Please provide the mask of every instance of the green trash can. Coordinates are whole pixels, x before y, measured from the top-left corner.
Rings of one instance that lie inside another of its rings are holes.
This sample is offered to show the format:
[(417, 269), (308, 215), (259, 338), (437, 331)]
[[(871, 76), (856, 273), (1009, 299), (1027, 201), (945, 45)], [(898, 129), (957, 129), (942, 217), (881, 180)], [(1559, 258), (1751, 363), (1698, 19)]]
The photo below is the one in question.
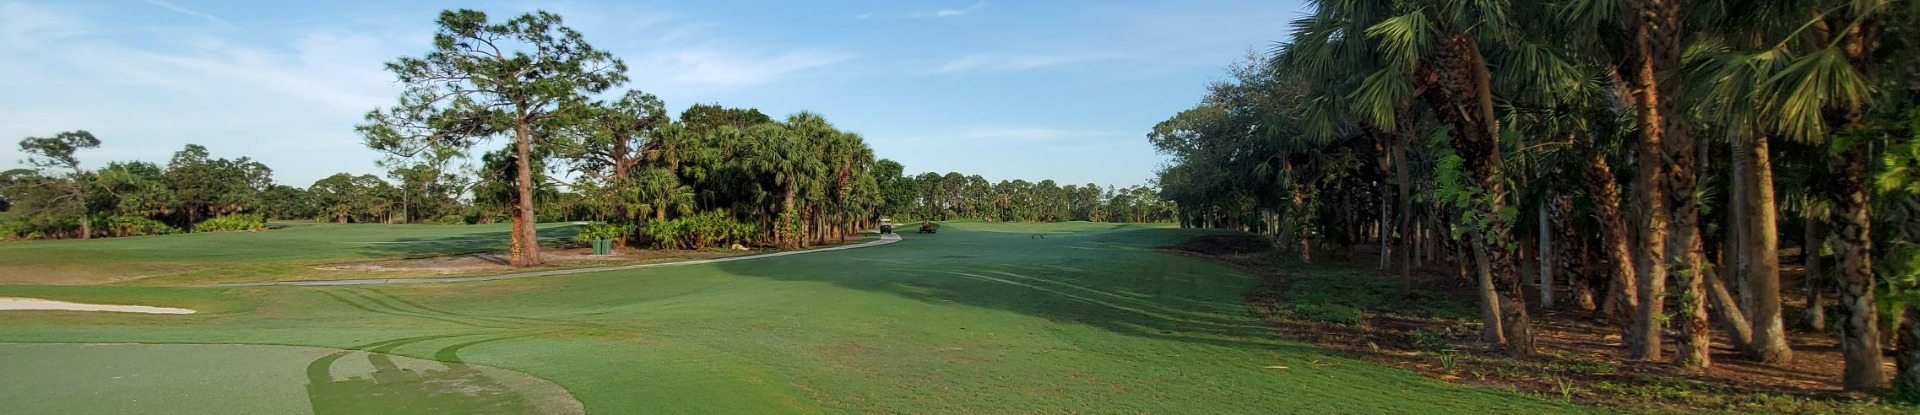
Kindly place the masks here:
[(611, 240), (599, 239), (592, 242), (592, 255), (611, 255)]

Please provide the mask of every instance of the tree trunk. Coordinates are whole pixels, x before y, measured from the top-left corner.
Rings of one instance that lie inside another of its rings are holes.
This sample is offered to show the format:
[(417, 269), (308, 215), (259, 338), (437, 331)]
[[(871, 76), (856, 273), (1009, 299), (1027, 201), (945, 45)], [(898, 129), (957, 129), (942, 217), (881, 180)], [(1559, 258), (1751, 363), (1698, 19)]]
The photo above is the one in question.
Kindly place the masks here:
[(513, 210), (514, 215), (511, 226), (510, 263), (516, 267), (536, 266), (540, 264), (535, 226), (536, 220), (533, 201), (533, 190), (530, 148), (532, 137), (525, 119), (517, 119), (515, 151), (517, 158), (517, 196)]
[(1384, 271), (1391, 265), (1389, 259), (1393, 254), (1389, 248), (1388, 243), (1388, 238), (1384, 237), (1386, 230), (1386, 222), (1388, 218), (1387, 206), (1391, 202), (1386, 188), (1383, 184), (1380, 188), (1380, 210), (1378, 219), (1374, 228), (1378, 230), (1373, 236), (1377, 239), (1378, 244), (1379, 270)]
[(1571, 300), (1578, 310), (1590, 313), (1596, 311), (1595, 270), (1591, 244), (1588, 239), (1579, 234), (1572, 217), (1574, 211), (1571, 198), (1563, 193), (1552, 199), (1548, 216), (1552, 225), (1550, 232), (1559, 242), (1560, 249), (1555, 257), (1557, 265), (1568, 282)]
[(1753, 340), (1751, 324), (1735, 299), (1728, 289), (1725, 280), (1720, 273), (1716, 272), (1719, 267), (1709, 267), (1704, 270), (1707, 284), (1708, 294), (1713, 302), (1713, 309), (1720, 313), (1721, 319), (1728, 330), (1729, 338), (1736, 349), (1745, 350), (1749, 349)]
[(1904, 306), (1901, 313), (1904, 317), (1898, 329), (1899, 333), (1899, 348), (1896, 354), (1897, 380), (1896, 384), (1900, 385), (1905, 396), (1920, 396), (1920, 306), (1909, 304)]
[(1482, 301), (1503, 315), (1500, 321), (1488, 321), (1487, 325), (1498, 323), (1505, 332), (1505, 349), (1513, 356), (1532, 355), (1532, 335), (1526, 314), (1524, 284), (1510, 250), (1516, 248), (1509, 224), (1500, 214), (1508, 207), (1509, 191), (1500, 155), (1498, 118), (1494, 112), (1490, 72), (1476, 38), (1462, 34), (1450, 34), (1434, 55), (1434, 88), (1427, 88), (1426, 98), (1442, 119), (1454, 127), (1449, 143), (1470, 168), (1473, 185), (1485, 193), (1474, 206), (1468, 207), (1479, 220), (1474, 224), (1476, 237), (1470, 249), (1483, 268), (1479, 273), (1483, 279), (1499, 278), (1496, 284), (1482, 284), (1482, 297), (1496, 301)]
[[(1744, 315), (1757, 318), (1753, 308), (1754, 294), (1747, 274), (1748, 266), (1746, 256), (1750, 250), (1747, 244), (1753, 240), (1749, 238), (1751, 222), (1748, 217), (1751, 184), (1748, 172), (1749, 166), (1742, 150), (1748, 140), (1743, 138), (1739, 128), (1730, 127), (1727, 139), (1730, 151), (1728, 195), (1728, 202), (1725, 206), (1730, 218), (1726, 228), (1719, 266), (1722, 275), (1733, 291), (1738, 293), (1738, 302)], [(1740, 352), (1751, 357), (1752, 351), (1741, 347)]]
[(1631, 321), (1634, 325), (1633, 341), (1628, 344), (1630, 355), (1638, 360), (1659, 360), (1663, 341), (1664, 299), (1666, 292), (1666, 261), (1667, 217), (1658, 182), (1660, 160), (1657, 149), (1647, 155), (1649, 144), (1642, 141), (1639, 171), (1635, 181), (1640, 234), (1633, 261), (1637, 280), (1633, 286), (1638, 303)]
[(1555, 255), (1550, 242), (1552, 238), (1547, 213), (1546, 199), (1545, 198), (1537, 208), (1538, 224), (1538, 230), (1537, 234), (1538, 248), (1535, 254), (1538, 265), (1539, 291), (1542, 308), (1554, 308), (1553, 266)]
[[(1676, 200), (1673, 195), (1664, 195), (1674, 189), (1681, 189), (1688, 194), (1677, 197), (1690, 203), (1692, 199), (1692, 172), (1688, 170), (1678, 183), (1665, 176), (1664, 168), (1669, 167), (1661, 156), (1677, 154), (1686, 161), (1671, 163), (1691, 169), (1692, 145), (1681, 137), (1671, 99), (1679, 96), (1679, 77), (1665, 77), (1679, 68), (1682, 31), (1679, 6), (1676, 0), (1641, 0), (1633, 2), (1632, 52), (1626, 55), (1638, 126), (1642, 137), (1637, 152), (1639, 165), (1634, 188), (1638, 198), (1643, 233), (1639, 241), (1637, 268), (1640, 306), (1636, 318), (1636, 335), (1645, 341), (1629, 353), (1636, 359), (1659, 360), (1661, 351), (1661, 326), (1668, 260), (1667, 256), (1669, 209), (1679, 212), (1693, 212), (1693, 206), (1668, 206), (1667, 202)], [(1672, 218), (1685, 221), (1674, 226), (1692, 225), (1691, 218)], [(1676, 239), (1684, 246), (1690, 245), (1689, 238)], [(1683, 142), (1665, 143), (1678, 137)]]
[(1866, 168), (1869, 162), (1864, 144), (1855, 144), (1841, 153), (1833, 163), (1839, 172), (1835, 185), (1836, 197), (1833, 201), (1831, 220), (1833, 249), (1838, 261), (1834, 274), (1840, 288), (1839, 328), (1845, 364), (1843, 384), (1849, 391), (1874, 391), (1885, 387), (1886, 380), (1882, 370), (1881, 339), (1871, 263), (1871, 219), (1869, 214)]
[(1665, 159), (1667, 163), (1665, 189), (1671, 221), (1668, 236), (1669, 260), (1670, 268), (1668, 273), (1683, 290), (1677, 306), (1681, 314), (1677, 320), (1681, 335), (1677, 342), (1676, 362), (1685, 367), (1704, 368), (1711, 366), (1710, 351), (1709, 320), (1705, 304), (1705, 292), (1702, 272), (1704, 259), (1703, 243), (1699, 233), (1698, 206), (1695, 195), (1698, 175), (1698, 154), (1704, 152), (1705, 147), (1697, 146), (1694, 140), (1681, 127), (1669, 130), (1663, 142)]
[(1803, 214), (1803, 223), (1802, 257), (1803, 263), (1802, 282), (1805, 287), (1807, 302), (1807, 326), (1810, 330), (1823, 333), (1827, 331), (1826, 307), (1824, 293), (1826, 276), (1822, 269), (1822, 258), (1824, 254), (1825, 243), (1824, 234), (1819, 232), (1819, 221), (1812, 208), (1808, 207)]
[(1412, 237), (1415, 230), (1412, 220), (1412, 197), (1410, 193), (1410, 177), (1406, 147), (1408, 141), (1412, 139), (1412, 117), (1402, 113), (1397, 119), (1399, 123), (1394, 141), (1391, 147), (1392, 158), (1395, 169), (1398, 201), (1396, 230), (1398, 231), (1396, 247), (1399, 257), (1399, 269), (1402, 296), (1410, 295), (1412, 289), (1413, 241)]
[[(795, 234), (799, 229), (801, 225), (794, 220), (795, 209), (794, 204), (796, 194), (796, 186), (790, 183), (785, 186), (783, 199), (780, 228), (782, 242), (785, 247), (791, 248), (797, 245), (799, 239)], [(787, 177), (792, 178), (792, 174), (790, 172)]]
[(1480, 306), (1483, 325), (1481, 341), (1506, 347), (1508, 343), (1502, 323), (1502, 301), (1496, 290), (1496, 287), (1483, 237), (1476, 233), (1473, 237), (1472, 252)]
[(1742, 168), (1736, 170), (1745, 174), (1745, 190), (1741, 193), (1746, 197), (1738, 202), (1743, 208), (1746, 223), (1736, 228), (1745, 228), (1744, 276), (1748, 282), (1742, 286), (1752, 293), (1752, 301), (1747, 304), (1753, 328), (1753, 346), (1748, 357), (1760, 362), (1774, 364), (1783, 363), (1792, 360), (1792, 353), (1786, 340), (1780, 295), (1777, 225), (1774, 193), (1767, 136), (1754, 134), (1746, 139), (1740, 155)]

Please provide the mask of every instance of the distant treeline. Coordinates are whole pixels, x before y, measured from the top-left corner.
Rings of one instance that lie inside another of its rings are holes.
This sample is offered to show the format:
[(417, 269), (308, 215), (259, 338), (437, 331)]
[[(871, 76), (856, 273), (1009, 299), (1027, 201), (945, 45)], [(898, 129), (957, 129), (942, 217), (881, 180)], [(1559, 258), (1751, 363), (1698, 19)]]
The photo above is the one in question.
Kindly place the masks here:
[[(837, 130), (816, 114), (800, 113), (779, 122), (757, 110), (699, 103), (671, 119), (651, 96), (635, 93), (628, 102), (641, 121), (619, 134), (588, 129), (571, 130), (578, 144), (536, 154), (533, 179), (538, 221), (600, 221), (620, 228), (622, 238), (639, 245), (665, 241), (679, 248), (739, 243), (751, 245), (804, 245), (835, 240), (873, 225), (878, 218), (1049, 222), (1054, 221), (1164, 222), (1176, 217), (1173, 208), (1145, 186), (1121, 188), (1014, 180), (995, 183), (958, 173), (905, 175), (901, 163), (875, 158), (859, 135)], [(21, 148), (36, 168), (0, 172), (0, 239), (35, 239), (131, 236), (184, 232), (215, 218), (240, 217), (251, 229), (264, 220), (311, 220), (339, 223), (413, 223), (468, 224), (509, 222), (516, 191), (514, 158), (506, 147), (483, 155), (467, 166), (448, 156), (386, 161), (384, 175), (339, 173), (302, 187), (274, 182), (270, 167), (247, 157), (213, 158), (206, 147), (189, 144), (165, 164), (116, 160), (96, 169), (81, 169), (80, 152), (101, 145), (91, 133), (76, 130), (52, 137), (23, 139)], [(689, 238), (685, 233), (719, 228), (741, 230), (716, 238)]]
[[(927, 172), (915, 176), (885, 175), (881, 185), (889, 201), (885, 214), (898, 219), (920, 219), (943, 220), (962, 218), (987, 221), (1026, 222), (1088, 221), (1097, 222), (1172, 222), (1177, 216), (1173, 205), (1160, 199), (1156, 190), (1145, 186), (1133, 186), (1124, 188), (1104, 187), (1094, 184), (1060, 186), (1051, 179), (1036, 183), (1019, 180), (990, 182), (978, 175), (966, 176), (953, 172), (942, 174)], [(899, 171), (900, 165), (883, 160), (878, 168), (883, 172)]]

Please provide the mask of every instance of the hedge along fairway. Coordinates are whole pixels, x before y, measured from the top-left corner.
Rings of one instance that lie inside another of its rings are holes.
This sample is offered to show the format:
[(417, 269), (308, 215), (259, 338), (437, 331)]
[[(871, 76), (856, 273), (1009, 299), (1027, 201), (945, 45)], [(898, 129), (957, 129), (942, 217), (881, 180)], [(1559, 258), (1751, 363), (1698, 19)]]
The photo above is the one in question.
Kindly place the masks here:
[[(218, 289), (93, 286), (55, 287), (63, 298), (138, 297), (146, 293), (215, 310), (180, 316), (139, 316), (52, 312), (12, 314), (0, 320), (0, 342), (273, 344), (344, 348), (378, 345), (386, 353), (491, 366), (538, 376), (563, 386), (592, 413), (1379, 413), (1546, 414), (1580, 410), (1532, 397), (1448, 385), (1409, 373), (1336, 356), (1277, 338), (1241, 306), (1252, 279), (1211, 263), (1155, 252), (1155, 248), (1207, 232), (1159, 227), (1077, 223), (1045, 225), (950, 223), (936, 236), (907, 235), (903, 242), (879, 247), (716, 264), (490, 282), (317, 288), (273, 287)], [(50, 288), (0, 286), (0, 295), (27, 297)], [(87, 389), (87, 385), (8, 381), (8, 386)], [(34, 359), (33, 350), (7, 350), (12, 359)], [(0, 377), (33, 376), (5, 370)]]
[[(503, 250), (506, 246), (507, 224), (473, 225), (412, 225), (311, 223), (273, 223), (277, 229), (257, 232), (220, 232), (117, 238), (0, 243), (0, 284), (50, 284), (73, 285), (120, 283), (159, 285), (179, 285), (271, 279), (297, 279), (319, 275), (311, 266), (349, 261), (434, 256)], [(569, 223), (540, 224), (540, 235), (543, 240), (570, 239), (575, 229)]]

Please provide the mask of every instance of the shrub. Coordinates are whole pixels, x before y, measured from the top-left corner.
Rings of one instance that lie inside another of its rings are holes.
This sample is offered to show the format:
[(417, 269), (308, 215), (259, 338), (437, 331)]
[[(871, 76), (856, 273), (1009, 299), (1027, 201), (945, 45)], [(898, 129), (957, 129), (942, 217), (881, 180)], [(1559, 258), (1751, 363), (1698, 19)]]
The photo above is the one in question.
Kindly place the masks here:
[(590, 242), (598, 240), (615, 240), (623, 238), (632, 233), (634, 227), (630, 225), (620, 224), (612, 224), (600, 222), (595, 222), (579, 226), (574, 239), (579, 242)]
[(75, 238), (79, 237), (80, 224), (77, 217), (58, 217), (50, 215), (34, 215), (30, 216), (13, 216), (0, 219), (0, 240), (33, 240), (55, 238)]
[(446, 225), (462, 225), (470, 223), (464, 215), (456, 214), (446, 214), (432, 220), (431, 223)]
[(24, 220), (11, 218), (8, 220), (0, 221), (0, 240), (12, 240), (29, 239), (26, 237), (34, 232), (33, 228)]
[(121, 215), (95, 219), (94, 231), (108, 236), (119, 237), (173, 234), (180, 230), (163, 222), (142, 216)]
[(240, 231), (260, 231), (266, 229), (264, 218), (261, 214), (235, 214), (215, 217), (201, 222), (194, 225), (193, 232), (217, 232)]
[(647, 223), (642, 232), (654, 241), (658, 247), (681, 249), (699, 249), (747, 243), (758, 232), (758, 228), (753, 225), (735, 221), (724, 211), (715, 210), (672, 220), (654, 220)]

